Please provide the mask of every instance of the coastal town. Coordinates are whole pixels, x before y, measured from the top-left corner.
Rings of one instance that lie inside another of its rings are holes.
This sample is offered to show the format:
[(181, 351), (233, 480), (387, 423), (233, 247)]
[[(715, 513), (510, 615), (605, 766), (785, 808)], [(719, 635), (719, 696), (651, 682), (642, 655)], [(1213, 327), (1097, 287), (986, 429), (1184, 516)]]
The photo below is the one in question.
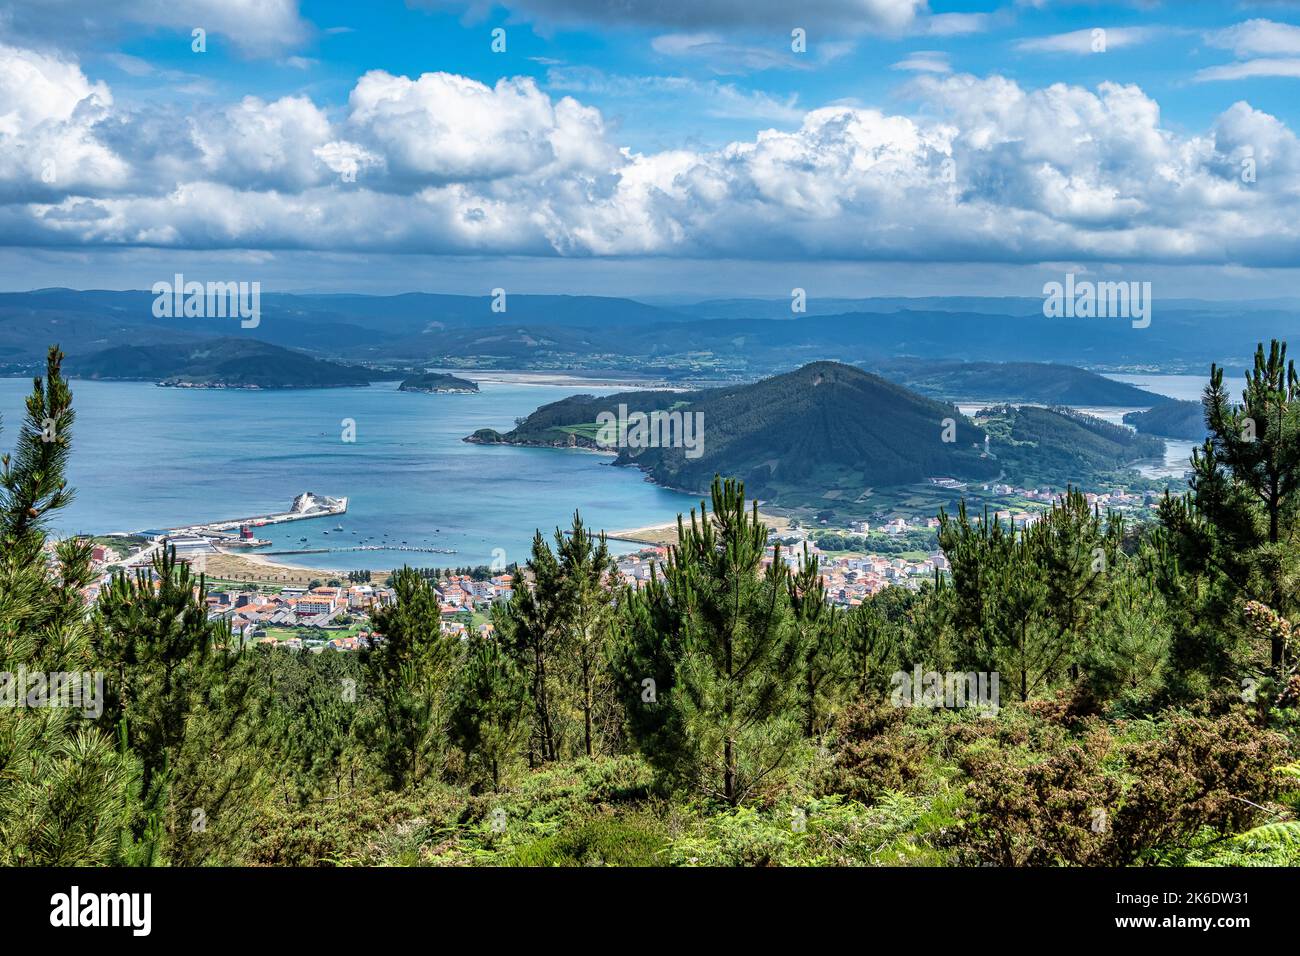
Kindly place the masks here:
[[(238, 651), (254, 645), (268, 645), (296, 651), (353, 651), (370, 646), (376, 637), (370, 618), (375, 609), (395, 603), (395, 591), (386, 583), (349, 579), (373, 576), (371, 572), (320, 572), (324, 579), (304, 585), (285, 585), (208, 579), (205, 595), (209, 620), (226, 622), (230, 628), (229, 647)], [(491, 633), (491, 605), (508, 601), (513, 596), (515, 576), (511, 573), (489, 574), (477, 572), (464, 574), (428, 572), (439, 601), (442, 634), (465, 636), (472, 627), (482, 634)], [(91, 551), (96, 580), (81, 591), (84, 602), (93, 605), (114, 574), (127, 568), (111, 545), (93, 542)], [(158, 574), (150, 562), (131, 564), (129, 571), (155, 580)], [(196, 556), (177, 553), (178, 559), (198, 570)], [(53, 550), (47, 549), (47, 560), (53, 565), (56, 560)]]
[[(228, 622), (232, 648), (266, 645), (297, 651), (353, 651), (370, 646), (378, 637), (371, 622), (372, 611), (396, 600), (387, 571), (338, 572), (303, 568), (295, 579), (281, 583), (271, 580), (287, 567), (271, 564), (236, 564), (237, 568), (254, 568), (268, 573), (209, 572), (209, 559), (270, 543), (255, 538), (255, 527), (345, 513), (348, 499), (302, 493), (287, 512), (89, 539), (95, 580), (83, 590), (83, 600), (92, 605), (117, 571), (155, 575), (151, 561), (161, 549), (169, 549), (196, 571), (207, 574), (206, 600), (210, 620)], [(796, 570), (805, 555), (817, 559), (829, 602), (853, 608), (889, 586), (918, 590), (950, 569), (938, 542), (938, 517), (901, 514), (882, 515), (880, 521), (856, 520), (841, 528), (823, 520), (768, 517), (770, 550), (763, 565), (779, 560)], [(443, 634), (492, 633), (492, 606), (510, 600), (521, 576), (484, 567), (464, 574), (430, 568), (422, 570), (437, 594)], [(612, 586), (641, 586), (649, 580), (653, 565), (664, 562), (675, 536), (675, 523), (612, 535), (612, 539), (640, 546), (616, 557)], [(1060, 490), (993, 483), (969, 489), (964, 485), (949, 490), (977, 491), (997, 501), (1016, 502), (1018, 507), (989, 509), (989, 517), (1019, 531), (1034, 524), (1060, 495)], [(1090, 507), (1127, 516), (1141, 515), (1155, 505), (1152, 493), (1119, 489), (1084, 493)], [(931, 478), (931, 485), (948, 489), (953, 479)], [(52, 545), (47, 559), (56, 561)]]

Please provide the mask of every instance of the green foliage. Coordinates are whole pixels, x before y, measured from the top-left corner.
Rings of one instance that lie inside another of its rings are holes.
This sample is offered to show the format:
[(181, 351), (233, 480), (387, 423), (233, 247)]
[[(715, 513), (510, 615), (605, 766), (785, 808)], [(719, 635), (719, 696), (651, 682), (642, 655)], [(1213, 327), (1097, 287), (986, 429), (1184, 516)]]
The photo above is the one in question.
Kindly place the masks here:
[[(751, 795), (759, 785), (788, 766), (800, 744), (797, 716), (800, 648), (798, 632), (790, 609), (788, 573), (779, 553), (763, 574), (759, 573), (766, 546), (766, 529), (754, 509), (747, 515), (742, 486), (718, 479), (713, 483), (711, 516), (702, 502), (700, 518), (692, 512), (689, 528), (679, 520), (679, 543), (671, 549), (662, 576), (653, 575), (647, 586), (625, 594), (620, 667), (634, 734), (647, 758), (676, 782), (734, 805)], [(646, 679), (654, 680), (655, 701), (641, 701), (639, 691)]]
[(664, 833), (653, 816), (645, 813), (624, 818), (600, 816), (571, 823), (562, 831), (515, 850), (511, 865), (539, 867), (560, 866), (661, 866), (667, 846)]
[[(404, 569), (392, 576), (397, 601), (373, 614), (378, 644), (359, 654), (233, 647), (225, 625), (208, 619), (204, 578), (167, 551), (136, 572), (115, 574), (89, 613), (80, 596), (92, 580), (88, 542), (46, 542), (47, 519), (71, 497), (63, 481), (73, 412), (55, 349), (28, 402), (26, 419), (0, 482), (0, 671), (103, 671), (106, 692), (98, 721), (67, 708), (0, 708), (0, 863), (184, 865), (1297, 865), (1300, 689), (1294, 642), (1300, 466), (1300, 384), (1281, 346), (1259, 350), (1240, 405), (1230, 403), (1216, 368), (1204, 401), (1210, 438), (1196, 458), (1192, 494), (1163, 502), (1158, 527), (1128, 528), (1072, 491), (1026, 530), (942, 513), (938, 539), (952, 570), (915, 590), (887, 587), (850, 610), (828, 604), (820, 563), (809, 550), (788, 562), (734, 480), (713, 479), (710, 502), (679, 522), (678, 542), (642, 587), (618, 590), (608, 544), (577, 516), (549, 544), (539, 531), (510, 603), (493, 607), (492, 627), (444, 635), (435, 583), (449, 571)], [(663, 397), (664, 407), (708, 401), (711, 440), (765, 482), (818, 481), (855, 465), (803, 454), (831, 436), (809, 425), (778, 461), (742, 461), (751, 427), (790, 424), (743, 387)], [(1076, 441), (1075, 462), (1131, 453), (1141, 441), (1071, 416), (1003, 411), (986, 417), (1003, 467), (1023, 456), (1064, 468), (1050, 448)], [(897, 706), (889, 694), (892, 672), (995, 672), (1004, 696), (997, 714)], [(788, 379), (806, 386), (799, 407), (814, 417), (828, 396), (883, 386), (822, 362)], [(579, 396), (537, 420), (577, 441), (562, 419), (601, 400)], [(849, 457), (863, 452), (870, 435), (847, 436)], [(644, 464), (678, 470), (672, 454)]]
[(439, 598), (431, 583), (410, 568), (403, 568), (395, 574), (392, 583), (396, 598), (394, 604), (374, 611), (373, 624), (384, 639), (365, 658), (367, 682), (371, 690), (361, 728), (363, 738), (378, 756), (382, 775), (390, 789), (401, 790), (415, 784), (434, 770), (439, 758), (438, 749), (443, 738), (448, 702), (447, 690), (463, 652), (455, 635), (442, 633)]
[(1277, 848), (1294, 858), (1300, 859), (1300, 820), (1294, 818), (1300, 815), (1300, 760), (1275, 768), (1282, 785), (1289, 788), (1280, 798), (1286, 806), (1292, 819), (1277, 819), (1261, 825), (1239, 836), (1238, 841), (1249, 850), (1260, 846)]
[(494, 790), (499, 788), (503, 771), (517, 751), (518, 745), (528, 726), (525, 718), (528, 687), (526, 678), (495, 637), (473, 635), (469, 639), (463, 666), (455, 678), (449, 723), (450, 739), (471, 761), (471, 775), (486, 775)]
[(1074, 678), (1106, 610), (1112, 581), (1121, 576), (1117, 568), (1123, 524), (1113, 516), (1103, 522), (1078, 491), (1070, 491), (1037, 522), (1018, 533), (997, 520), (970, 521), (963, 504), (955, 519), (941, 512), (940, 541), (952, 569), (952, 587), (944, 592), (950, 602), (958, 668), (1000, 672), (1008, 689), (1021, 701), (1050, 690), (1067, 678)]
[[(706, 437), (699, 454), (689, 456), (679, 440), (662, 447), (621, 448), (618, 462), (643, 468), (657, 483), (706, 493), (715, 474), (751, 476), (760, 480), (766, 497), (788, 504), (826, 504), (821, 494), (829, 488), (845, 487), (855, 497), (868, 487), (916, 482), (936, 473), (991, 478), (999, 473), (995, 464), (979, 455), (984, 437), (954, 407), (936, 402), (849, 365), (824, 361), (750, 384), (692, 392), (635, 392), (604, 396), (579, 395), (539, 408), (512, 432), (496, 438), (514, 443), (595, 446), (595, 439), (582, 433), (601, 414), (625, 405), (631, 413), (679, 410), (686, 415), (703, 415)], [(946, 418), (954, 419), (955, 442), (939, 440)], [(845, 408), (872, 408), (874, 414), (846, 416)]]
[(994, 453), (1008, 476), (1017, 483), (1056, 486), (1066, 482), (1077, 483), (1137, 459), (1161, 457), (1164, 449), (1163, 441), (1063, 407), (1049, 408), (1024, 405), (992, 407), (976, 415), (976, 423), (991, 435)]
[[(11, 682), (20, 674), (67, 674), (79, 682), (94, 667), (90, 631), (79, 592), (90, 580), (89, 547), (68, 540), (57, 545), (47, 568), (45, 527), (51, 515), (72, 500), (64, 479), (74, 419), (69, 388), (61, 373), (62, 353), (50, 348), (45, 377), (35, 379), (13, 456), (4, 456), (0, 484), (0, 669)], [(117, 848), (119, 831), (125, 820), (136, 764), (94, 726), (93, 713), (31, 701), (38, 705), (0, 707), (0, 863), (7, 865), (91, 865), (109, 862)], [(12, 684), (6, 691), (25, 705), (28, 687)]]
[(98, 664), (109, 676), (104, 721), (118, 729), (120, 745), (140, 763), (139, 787), (122, 853), (126, 862), (217, 863), (235, 858), (244, 840), (249, 798), (259, 789), (262, 752), (258, 746), (253, 675), (249, 660), (231, 652), (228, 626), (207, 620), (206, 583), (168, 549), (157, 553), (151, 565), (132, 574), (118, 572), (100, 597), (95, 616), (95, 653)]
[(295, 805), (328, 795), (341, 796), (346, 782), (349, 791), (354, 789), (357, 770), (363, 767), (365, 756), (358, 734), (358, 713), (368, 703), (366, 677), (358, 655), (327, 650), (308, 654), (285, 653), (260, 645), (249, 652), (261, 693), (265, 695), (266, 731), (275, 750), (277, 764), (286, 775), (285, 786)]
[(1156, 740), (1120, 740), (1095, 721), (1064, 737), (1043, 756), (1017, 748), (983, 746), (969, 749), (960, 760), (963, 771), (971, 778), (958, 845), (975, 862), (1009, 866), (1036, 865), (1130, 865), (1152, 852), (1190, 846), (1205, 826), (1227, 834), (1249, 825), (1258, 815), (1257, 807), (1277, 790), (1271, 767), (1287, 746), (1284, 737), (1259, 732), (1239, 712), (1216, 719), (1176, 716), (1161, 724)]
[(844, 616), (829, 605), (818, 559), (810, 557), (806, 544), (797, 572), (787, 577), (787, 589), (799, 655), (797, 666), (799, 671), (805, 736), (812, 737), (821, 729), (831, 705), (830, 700), (834, 678), (844, 670), (844, 626), (839, 619)]
[(1146, 411), (1125, 413), (1123, 421), (1141, 433), (1199, 442), (1203, 441), (1207, 432), (1203, 407), (1200, 402), (1169, 400), (1158, 404)]
[(887, 793), (871, 808), (835, 795), (796, 805), (781, 805), (766, 811), (745, 806), (704, 818), (695, 831), (674, 841), (668, 854), (671, 864), (687, 866), (850, 866), (923, 864), (936, 861), (916, 839), (922, 834), (929, 835), (938, 818), (932, 811), (933, 801)]

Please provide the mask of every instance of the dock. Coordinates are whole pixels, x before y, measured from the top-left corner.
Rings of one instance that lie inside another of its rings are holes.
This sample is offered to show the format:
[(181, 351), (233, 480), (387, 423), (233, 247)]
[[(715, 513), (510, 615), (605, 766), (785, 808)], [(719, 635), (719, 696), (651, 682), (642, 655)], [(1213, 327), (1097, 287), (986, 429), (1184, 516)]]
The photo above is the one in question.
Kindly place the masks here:
[(263, 556), (312, 554), (350, 552), (377, 551), (401, 551), (446, 554), (456, 554), (457, 550), (444, 548), (398, 545), (359, 545), (331, 548), (313, 548), (262, 552)]
[(320, 517), (336, 516), (346, 513), (349, 499), (345, 497), (333, 497), (317, 495), (311, 492), (305, 492), (295, 497), (289, 511), (208, 522), (168, 529), (167, 534), (190, 534), (201, 535), (216, 532), (238, 531), (241, 526), (255, 527)]

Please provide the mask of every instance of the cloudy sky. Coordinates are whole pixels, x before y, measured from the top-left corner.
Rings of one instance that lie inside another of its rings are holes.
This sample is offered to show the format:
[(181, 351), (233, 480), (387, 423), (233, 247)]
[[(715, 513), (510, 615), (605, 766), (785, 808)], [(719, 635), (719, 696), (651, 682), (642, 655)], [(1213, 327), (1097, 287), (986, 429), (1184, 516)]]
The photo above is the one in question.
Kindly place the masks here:
[(1071, 2), (1056, 0), (440, 0), (357, 3), (280, 0), (0, 0), (0, 287), (141, 288), (178, 270), (196, 277), (259, 279), (270, 289), (483, 292), (497, 285), (523, 291), (682, 295), (785, 294), (795, 285), (815, 294), (1038, 294), (1044, 276), (1070, 271), (1153, 281), (1163, 294), (1268, 297), (1300, 290), (1300, 4), (1278, 0)]

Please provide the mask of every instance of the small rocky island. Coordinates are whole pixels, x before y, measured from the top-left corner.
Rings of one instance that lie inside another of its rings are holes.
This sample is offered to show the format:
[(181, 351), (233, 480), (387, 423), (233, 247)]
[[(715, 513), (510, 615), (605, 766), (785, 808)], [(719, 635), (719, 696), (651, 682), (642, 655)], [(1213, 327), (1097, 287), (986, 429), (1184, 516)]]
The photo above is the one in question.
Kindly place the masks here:
[(480, 391), (477, 383), (448, 374), (425, 372), (406, 379), (399, 386), (399, 391), (432, 393), (476, 393)]

